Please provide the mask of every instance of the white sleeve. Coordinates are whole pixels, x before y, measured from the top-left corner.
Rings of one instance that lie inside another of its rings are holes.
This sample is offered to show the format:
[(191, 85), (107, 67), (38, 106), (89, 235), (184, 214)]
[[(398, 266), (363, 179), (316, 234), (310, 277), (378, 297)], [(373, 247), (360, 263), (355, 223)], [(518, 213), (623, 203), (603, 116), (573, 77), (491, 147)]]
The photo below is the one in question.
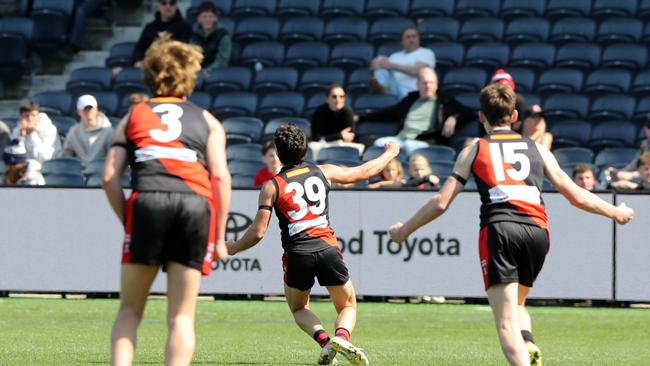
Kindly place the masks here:
[(422, 51), (419, 56), (417, 61), (420, 62), (424, 63), (435, 69), (436, 63), (435, 53), (430, 49), (428, 48), (422, 48)]
[(27, 136), (31, 143), (34, 160), (43, 161), (52, 159), (60, 148), (60, 142), (57, 129), (46, 114), (41, 113), (40, 117), (39, 126), (35, 132)]

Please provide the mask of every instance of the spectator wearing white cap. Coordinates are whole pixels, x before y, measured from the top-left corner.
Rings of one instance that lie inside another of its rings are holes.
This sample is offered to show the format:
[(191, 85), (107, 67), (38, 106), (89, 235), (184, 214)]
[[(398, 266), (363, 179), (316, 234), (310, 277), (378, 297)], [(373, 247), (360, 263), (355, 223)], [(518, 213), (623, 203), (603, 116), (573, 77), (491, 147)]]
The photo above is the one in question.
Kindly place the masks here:
[(64, 156), (78, 158), (85, 164), (90, 161), (105, 158), (110, 147), (114, 131), (110, 121), (107, 116), (98, 110), (98, 104), (96, 99), (91, 95), (86, 94), (79, 97), (76, 104), (78, 114), (80, 118), (80, 123), (72, 127), (69, 131), (64, 142), (63, 152)]

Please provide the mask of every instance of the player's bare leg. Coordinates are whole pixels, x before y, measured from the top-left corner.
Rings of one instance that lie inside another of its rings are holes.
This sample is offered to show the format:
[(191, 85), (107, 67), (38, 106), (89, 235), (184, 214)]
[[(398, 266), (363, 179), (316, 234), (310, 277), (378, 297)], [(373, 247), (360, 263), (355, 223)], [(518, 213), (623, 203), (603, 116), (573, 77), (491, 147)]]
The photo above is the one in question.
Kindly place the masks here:
[(158, 271), (158, 266), (154, 266), (137, 264), (123, 264), (121, 270), (120, 307), (115, 321), (113, 325), (111, 337), (111, 364), (114, 366), (131, 365), (133, 361), (136, 343), (137, 329), (142, 318), (151, 285)]
[(487, 289), (487, 296), (494, 315), (497, 330), (502, 350), (507, 359), (511, 365), (522, 366), (526, 366), (530, 365), (529, 354), (524, 343), (521, 333), (518, 305), (518, 283), (515, 282), (506, 284), (499, 284), (491, 286)]
[(181, 366), (190, 365), (195, 346), (195, 334), (194, 327), (196, 302), (200, 284), (201, 274), (198, 270), (173, 262), (168, 262), (167, 268), (168, 288), (168, 312), (167, 316), (168, 330), (168, 336), (165, 354), (165, 364), (169, 366), (183, 365)]
[(521, 332), (527, 349), (529, 353), (529, 357), (531, 365), (536, 366), (542, 366), (542, 356), (541, 351), (535, 343), (532, 333), (532, 323), (531, 318), (525, 306), (526, 299), (530, 291), (530, 287), (519, 284), (518, 289), (518, 308)]
[(331, 347), (345, 356), (352, 364), (365, 365), (370, 364), (363, 350), (350, 343), (350, 336), (356, 324), (356, 294), (350, 279), (344, 285), (338, 286), (327, 286), (338, 315), (335, 325), (336, 331), (335, 337), (331, 339)]

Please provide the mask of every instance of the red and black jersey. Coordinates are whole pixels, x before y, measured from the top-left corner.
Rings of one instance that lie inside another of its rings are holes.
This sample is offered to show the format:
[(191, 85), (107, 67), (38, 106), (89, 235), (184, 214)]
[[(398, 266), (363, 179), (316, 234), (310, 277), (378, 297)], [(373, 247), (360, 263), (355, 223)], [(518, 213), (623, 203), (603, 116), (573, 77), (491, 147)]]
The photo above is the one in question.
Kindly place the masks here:
[(277, 197), (274, 203), (275, 211), (279, 221), (283, 248), (288, 252), (301, 253), (318, 252), (329, 246), (338, 246), (337, 239), (329, 225), (328, 210), (328, 195), (330, 187), (328, 181), (318, 166), (307, 162), (294, 166), (284, 167), (273, 179), (277, 189)]
[(137, 104), (132, 108), (126, 128), (127, 147), (132, 175), (132, 188), (137, 192), (154, 191), (194, 192), (209, 199), (213, 197), (205, 156), (209, 127), (203, 115), (203, 109), (180, 98), (153, 98), (149, 102)]
[(544, 162), (542, 157), (533, 141), (509, 130), (500, 130), (479, 139), (477, 154), (472, 165), (472, 171), (475, 177), (482, 204), (480, 214), (481, 227), (494, 222), (506, 221), (531, 224), (544, 228), (548, 228), (548, 222), (541, 194), (544, 176)]

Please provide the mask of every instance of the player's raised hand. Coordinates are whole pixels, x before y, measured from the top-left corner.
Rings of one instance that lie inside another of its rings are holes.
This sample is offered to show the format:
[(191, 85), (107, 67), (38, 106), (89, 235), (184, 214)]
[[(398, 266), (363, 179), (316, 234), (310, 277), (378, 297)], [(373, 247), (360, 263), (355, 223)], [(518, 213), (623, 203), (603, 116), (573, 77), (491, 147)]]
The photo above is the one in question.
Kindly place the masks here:
[(393, 157), (397, 157), (400, 151), (400, 147), (399, 144), (394, 141), (390, 141), (386, 143), (384, 147), (386, 152), (390, 152), (393, 156)]
[(405, 235), (403, 228), (403, 223), (399, 222), (397, 222), (389, 228), (389, 234), (391, 238), (394, 242), (401, 243), (405, 241), (409, 235)]
[(617, 207), (617, 213), (614, 217), (617, 223), (622, 225), (626, 224), (634, 218), (634, 210), (629, 207), (624, 203), (620, 203)]

